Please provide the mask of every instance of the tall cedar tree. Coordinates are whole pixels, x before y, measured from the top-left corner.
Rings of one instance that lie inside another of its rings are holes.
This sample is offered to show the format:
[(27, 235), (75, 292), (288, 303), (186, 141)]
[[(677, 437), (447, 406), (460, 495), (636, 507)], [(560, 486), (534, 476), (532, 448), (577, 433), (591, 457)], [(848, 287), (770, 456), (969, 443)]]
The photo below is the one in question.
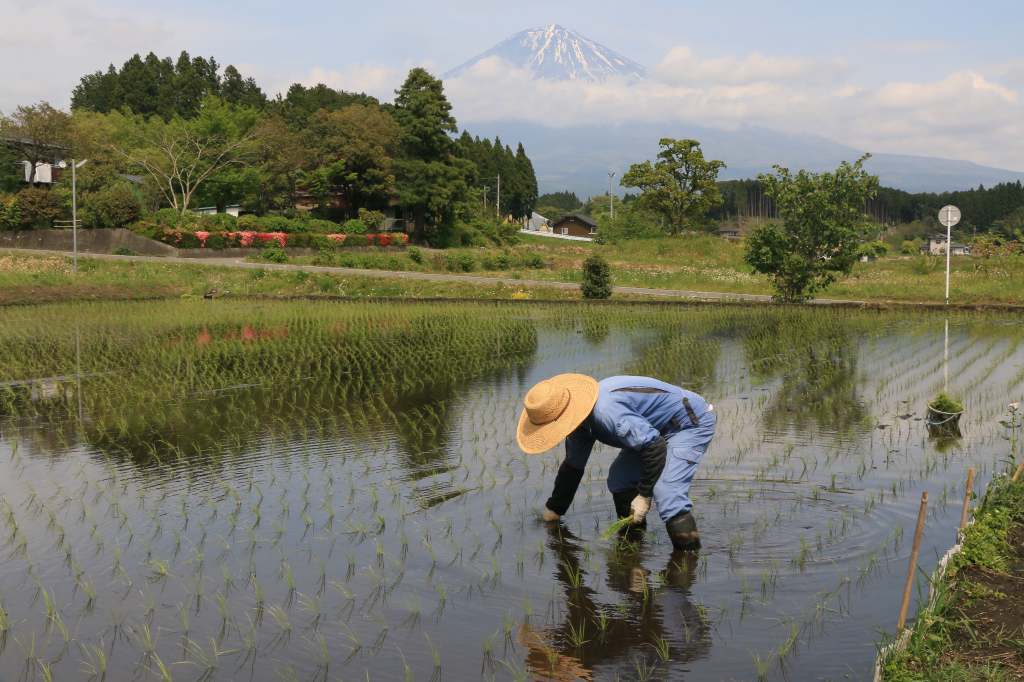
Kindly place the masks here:
[(191, 57), (183, 50), (174, 62), (169, 58), (161, 59), (151, 52), (144, 57), (133, 55), (118, 69), (111, 64), (105, 72), (99, 71), (82, 77), (72, 93), (72, 108), (106, 113), (127, 108), (133, 113), (145, 116), (157, 115), (168, 121), (175, 116), (188, 119), (198, 116), (204, 99), (210, 95), (223, 97), (229, 103), (258, 108), (266, 105), (266, 97), (252, 78), (244, 78), (233, 65), (225, 68), (223, 81), (219, 74), (220, 67), (214, 58)]
[[(450, 112), (451, 106), (444, 94), (442, 82), (421, 68), (414, 68), (409, 73), (405, 82), (396, 92), (394, 115), (401, 129), (401, 158), (395, 162), (395, 171), (399, 199), (412, 215), (414, 226), (414, 238), (420, 241), (433, 236), (453, 222), (457, 205), (464, 200), (467, 190), (467, 179), (472, 176), (472, 163), (455, 156), (455, 143), (449, 135), (456, 131), (456, 121)], [(427, 235), (428, 222), (433, 232)]]

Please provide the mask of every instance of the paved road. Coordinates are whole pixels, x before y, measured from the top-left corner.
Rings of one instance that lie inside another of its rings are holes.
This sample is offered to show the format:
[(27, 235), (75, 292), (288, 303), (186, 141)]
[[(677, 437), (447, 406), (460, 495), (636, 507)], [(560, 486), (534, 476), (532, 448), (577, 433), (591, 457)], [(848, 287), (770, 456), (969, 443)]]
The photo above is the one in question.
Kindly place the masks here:
[[(427, 273), (411, 271), (393, 271), (340, 267), (252, 262), (231, 258), (197, 258), (146, 256), (131, 256), (85, 253), (79, 252), (79, 259), (168, 263), (180, 263), (190, 265), (210, 265), (243, 269), (321, 272), (334, 274), (447, 282), (453, 281), (473, 283), (531, 287), (546, 287), (577, 290), (579, 284), (546, 280), (516, 279), (509, 277), (478, 276), (465, 274)], [(618, 286), (614, 286), (613, 293), (655, 297), (688, 299), (706, 301), (729, 301), (770, 302), (771, 297), (766, 295)], [(0, 252), (23, 253), (71, 257), (71, 252), (59, 251), (0, 248)], [(863, 301), (835, 299), (815, 299), (813, 303), (827, 305), (860, 305)]]

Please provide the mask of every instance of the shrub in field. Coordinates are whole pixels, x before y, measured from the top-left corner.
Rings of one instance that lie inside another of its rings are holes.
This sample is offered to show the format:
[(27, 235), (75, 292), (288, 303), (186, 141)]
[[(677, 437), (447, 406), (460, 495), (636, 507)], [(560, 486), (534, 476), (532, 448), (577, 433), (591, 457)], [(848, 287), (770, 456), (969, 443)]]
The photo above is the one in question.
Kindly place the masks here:
[(758, 179), (774, 202), (781, 218), (781, 224), (769, 223), (756, 228), (747, 239), (746, 262), (756, 271), (771, 276), (776, 293), (776, 299), (785, 302), (804, 302), (836, 280), (839, 275), (849, 273), (857, 259), (859, 244), (866, 232), (869, 222), (864, 212), (865, 202), (876, 195), (879, 180), (862, 169), (866, 154), (853, 164), (844, 161), (835, 172), (813, 173), (802, 170), (795, 174), (780, 166), (775, 167), (775, 175), (763, 174)]
[(368, 230), (367, 225), (361, 220), (357, 219), (353, 219), (345, 222), (341, 227), (342, 227), (341, 231), (351, 235), (358, 234), (365, 234)]
[(142, 212), (142, 204), (139, 195), (133, 186), (126, 181), (120, 181), (83, 196), (81, 206), (82, 224), (87, 227), (112, 228), (120, 228), (131, 224), (138, 220)]
[(362, 222), (368, 229), (378, 230), (384, 226), (385, 216), (383, 212), (361, 208), (358, 211), (358, 220)]
[(541, 254), (535, 253), (528, 253), (521, 255), (518, 259), (518, 265), (522, 267), (537, 269), (541, 269), (547, 266)]
[(597, 255), (592, 255), (583, 262), (583, 276), (581, 284), (581, 291), (584, 298), (591, 299), (606, 299), (610, 297), (612, 292), (612, 287), (610, 269), (608, 263), (601, 257)]
[(19, 206), (15, 195), (0, 195), (0, 230), (14, 230), (18, 229), (21, 223)]
[(408, 251), (409, 259), (418, 264), (422, 264), (424, 260), (423, 254), (421, 250), (415, 247), (410, 247)]
[(54, 220), (61, 217), (64, 212), (64, 205), (59, 195), (47, 189), (30, 187), (20, 191), (16, 196), (18, 212), (18, 229), (49, 228)]
[(270, 242), (260, 250), (260, 258), (265, 261), (276, 263), (287, 263), (288, 257), (283, 248), (280, 245)]
[(512, 263), (510, 256), (505, 253), (500, 253), (495, 256), (483, 258), (481, 262), (483, 269), (488, 270), (510, 270)]
[(470, 272), (476, 269), (476, 262), (470, 254), (461, 253), (463, 254), (446, 254), (445, 259), (445, 266), (447, 270), (458, 272)]

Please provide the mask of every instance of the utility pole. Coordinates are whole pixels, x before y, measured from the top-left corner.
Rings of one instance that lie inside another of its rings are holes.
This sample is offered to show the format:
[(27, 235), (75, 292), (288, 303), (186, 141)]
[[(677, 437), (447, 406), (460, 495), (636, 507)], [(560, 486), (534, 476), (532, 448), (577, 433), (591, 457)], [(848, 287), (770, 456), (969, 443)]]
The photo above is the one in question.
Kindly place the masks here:
[(76, 173), (77, 169), (86, 164), (88, 159), (77, 162), (72, 158), (72, 219), (73, 241), (73, 273), (77, 275), (77, 263), (78, 259), (77, 244), (77, 229), (78, 225), (77, 214), (77, 202)]
[(501, 178), (500, 172), (497, 175), (496, 208), (496, 216), (499, 223), (501, 222), (500, 207)]
[(614, 221), (614, 197), (612, 193), (612, 181), (615, 175), (615, 171), (609, 170), (608, 173), (609, 184), (608, 187), (608, 192), (610, 204), (610, 219)]

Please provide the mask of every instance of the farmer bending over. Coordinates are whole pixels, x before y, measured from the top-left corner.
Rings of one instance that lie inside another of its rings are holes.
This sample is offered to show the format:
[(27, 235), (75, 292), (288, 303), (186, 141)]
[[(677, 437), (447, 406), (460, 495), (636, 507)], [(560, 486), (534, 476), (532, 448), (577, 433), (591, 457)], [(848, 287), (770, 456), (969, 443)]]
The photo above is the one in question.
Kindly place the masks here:
[(688, 494), (697, 467), (714, 435), (716, 422), (713, 406), (698, 394), (649, 377), (615, 376), (599, 381), (581, 374), (561, 374), (534, 385), (526, 395), (517, 433), (517, 443), (527, 455), (545, 452), (565, 439), (566, 455), (557, 473), (551, 497), (547, 500), (543, 514), (545, 522), (558, 520), (570, 507), (596, 440), (621, 450), (609, 469), (608, 484), (619, 518), (630, 517), (632, 524), (643, 527), (653, 499), (676, 550), (694, 550), (700, 548), (699, 535), (691, 511), (693, 506)]

